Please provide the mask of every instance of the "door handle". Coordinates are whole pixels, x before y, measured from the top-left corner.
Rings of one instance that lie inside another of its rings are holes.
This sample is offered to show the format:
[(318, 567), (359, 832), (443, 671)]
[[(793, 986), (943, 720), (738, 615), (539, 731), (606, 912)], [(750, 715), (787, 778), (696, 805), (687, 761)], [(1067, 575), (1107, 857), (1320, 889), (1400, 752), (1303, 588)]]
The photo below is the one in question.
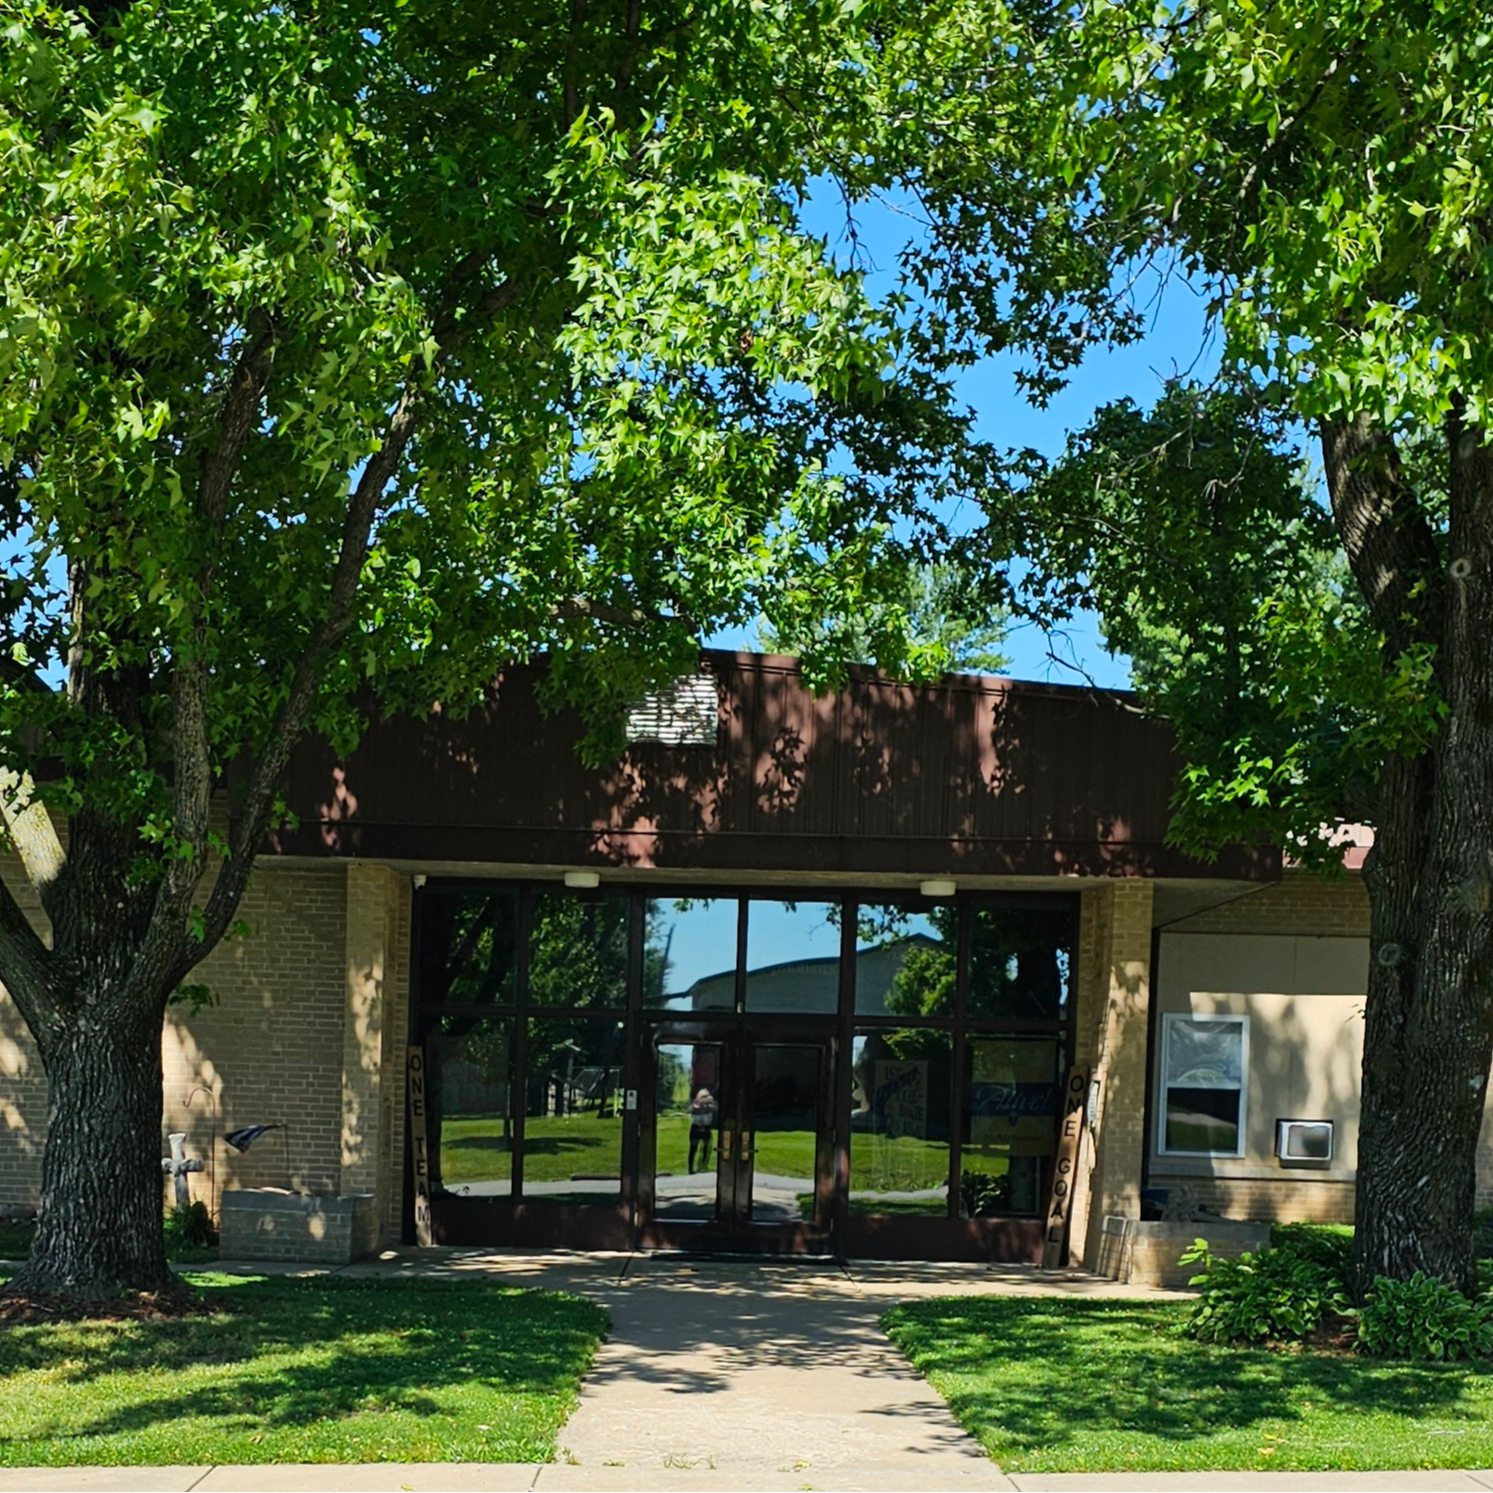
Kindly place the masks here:
[(743, 1133), (742, 1138), (742, 1148), (740, 1152), (740, 1159), (744, 1160), (752, 1158), (755, 1153), (753, 1142), (754, 1136), (750, 1133)]
[(719, 1133), (718, 1148), (720, 1159), (727, 1161), (733, 1160), (733, 1146), (734, 1136), (731, 1130), (723, 1128)]

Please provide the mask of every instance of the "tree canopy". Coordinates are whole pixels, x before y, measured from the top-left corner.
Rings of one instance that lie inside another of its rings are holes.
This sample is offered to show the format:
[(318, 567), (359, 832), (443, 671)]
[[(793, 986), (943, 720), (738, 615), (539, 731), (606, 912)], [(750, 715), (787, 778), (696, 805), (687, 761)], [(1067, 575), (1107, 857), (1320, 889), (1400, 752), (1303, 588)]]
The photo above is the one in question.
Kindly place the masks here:
[[(1072, 451), (1049, 496), (1101, 474), (1104, 491), (1083, 505), (1094, 520), (1147, 511), (1169, 559), (1159, 567), (1134, 548), (1135, 530), (1069, 536), (1068, 553), (1117, 595), (1134, 593), (1146, 667), (1161, 660), (1186, 715), (1212, 700), (1218, 725), (1192, 739), (1187, 801), (1196, 831), (1277, 834), (1304, 847), (1351, 802), (1377, 835), (1365, 868), (1372, 922), (1355, 1246), (1359, 1282), (1426, 1269), (1471, 1289), (1474, 1163), (1493, 1046), (1493, 651), (1493, 443), (1488, 436), (1493, 208), (1489, 31), (1443, 0), (1386, 8), (1372, 0), (1198, 2), (1158, 8), (1141, 0), (1097, 0), (1076, 8), (1022, 0), (992, 18), (994, 71), (1017, 70), (1027, 82), (1028, 137), (1044, 136), (1014, 182), (1003, 146), (982, 156), (976, 139), (937, 182), (947, 247), (932, 282), (957, 306), (1008, 281), (1045, 315), (1024, 335), (1036, 397), (1053, 389), (1082, 340), (1133, 335), (1133, 289), (1151, 270), (1188, 276), (1222, 331), (1222, 369), (1272, 414), (1233, 448), (1242, 481), (1219, 487), (1209, 461), (1175, 459), (1198, 420), (1169, 403), (1163, 452), (1149, 466), (1176, 486), (1151, 494), (1136, 443), (1156, 445), (1158, 431), (1134, 411), (1110, 411)], [(1325, 552), (1315, 519), (1264, 461), (1279, 417), (1299, 421), (1318, 438), (1338, 556)], [(1246, 658), (1173, 582), (1208, 583), (1234, 564), (1250, 603), (1261, 605)], [(1025, 263), (1008, 252), (1034, 196), (1044, 201), (1043, 235), (1072, 244), (1071, 254)], [(1017, 482), (994, 503), (993, 549), (1002, 556), (1026, 493)], [(1224, 531), (1210, 521), (1207, 492), (1227, 499)], [(1130, 452), (1127, 478), (1098, 449)]]
[[(214, 0), (101, 0), (83, 7), (17, 0), (0, 27), (0, 473), (6, 629), (0, 723), (5, 819), (53, 932), (49, 947), (0, 889), (0, 975), (38, 1040), (54, 1097), (36, 1249), (23, 1286), (111, 1291), (166, 1281), (155, 1213), (159, 1022), (167, 995), (230, 927), (292, 747), (310, 729), (350, 743), (370, 695), (387, 708), (463, 708), (504, 662), (549, 652), (553, 690), (583, 703), (602, 732), (622, 704), (691, 663), (703, 633), (785, 607), (851, 611), (905, 571), (913, 541), (897, 522), (967, 481), (981, 458), (895, 303), (881, 307), (798, 218), (809, 182), (837, 170), (855, 194), (897, 167), (886, 149), (910, 36), (937, 51), (938, 13), (895, 20), (844, 4), (477, 4), (460, 15), (427, 3), (236, 8)], [(248, 767), (225, 829), (212, 803), (230, 762)], [(85, 1161), (83, 1135), (122, 1134), (119, 1156)]]

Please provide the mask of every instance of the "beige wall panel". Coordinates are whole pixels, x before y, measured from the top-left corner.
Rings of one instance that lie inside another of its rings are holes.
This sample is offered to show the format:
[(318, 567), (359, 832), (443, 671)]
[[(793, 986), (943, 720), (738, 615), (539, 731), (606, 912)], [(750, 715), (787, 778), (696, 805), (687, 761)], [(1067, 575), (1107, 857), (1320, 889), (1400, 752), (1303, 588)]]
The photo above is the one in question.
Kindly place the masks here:
[[(1161, 1155), (1155, 1130), (1150, 1138), (1152, 1180), (1160, 1187), (1171, 1182), (1193, 1186), (1200, 1200), (1234, 1216), (1335, 1218), (1351, 1214), (1351, 1185), (1356, 1169), (1358, 1102), (1363, 1036), (1362, 1006), (1367, 974), (1368, 941), (1359, 938), (1167, 933), (1162, 935), (1156, 985), (1158, 1014), (1239, 1015), (1250, 1017), (1243, 1158)], [(1330, 1166), (1282, 1166), (1275, 1155), (1275, 1125), (1278, 1118), (1323, 1119), (1334, 1121), (1334, 1157)], [(1156, 1126), (1160, 1124), (1160, 1022), (1156, 1052), (1151, 1056), (1156, 1083)]]

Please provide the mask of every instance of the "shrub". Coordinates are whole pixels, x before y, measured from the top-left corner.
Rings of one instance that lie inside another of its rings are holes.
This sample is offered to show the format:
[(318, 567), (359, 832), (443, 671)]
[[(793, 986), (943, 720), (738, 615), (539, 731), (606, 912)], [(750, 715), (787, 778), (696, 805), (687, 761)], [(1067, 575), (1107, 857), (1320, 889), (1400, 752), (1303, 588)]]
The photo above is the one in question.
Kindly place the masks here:
[(204, 1203), (198, 1200), (185, 1207), (171, 1207), (166, 1214), (164, 1224), (165, 1237), (168, 1253), (181, 1249), (198, 1249), (216, 1246), (218, 1238), (212, 1219)]
[(1347, 1280), (1350, 1268), (1354, 1233), (1351, 1225), (1310, 1223), (1278, 1223), (1271, 1226), (1271, 1247), (1291, 1250), (1301, 1256), (1311, 1259), (1343, 1280)]
[[(1487, 1262), (1493, 1259), (1493, 1207), (1476, 1210), (1473, 1219), (1473, 1243), (1474, 1253), (1479, 1262)], [(1484, 1269), (1486, 1274), (1486, 1263)]]
[(1493, 1300), (1486, 1295), (1470, 1300), (1448, 1283), (1418, 1271), (1408, 1280), (1376, 1278), (1357, 1313), (1359, 1350), (1372, 1356), (1440, 1360), (1488, 1356), (1493, 1350)]
[(1227, 1342), (1301, 1341), (1318, 1330), (1328, 1312), (1343, 1313), (1348, 1304), (1342, 1270), (1323, 1261), (1324, 1251), (1286, 1243), (1254, 1254), (1246, 1253), (1235, 1259), (1214, 1258), (1206, 1241), (1199, 1238), (1181, 1257), (1181, 1263), (1200, 1263), (1200, 1273), (1191, 1279), (1202, 1290), (1187, 1319), (1184, 1331), (1204, 1341)]
[(961, 1170), (959, 1190), (961, 1209), (965, 1217), (982, 1217), (1009, 1211), (1010, 1178), (1008, 1174), (995, 1175), (977, 1171)]

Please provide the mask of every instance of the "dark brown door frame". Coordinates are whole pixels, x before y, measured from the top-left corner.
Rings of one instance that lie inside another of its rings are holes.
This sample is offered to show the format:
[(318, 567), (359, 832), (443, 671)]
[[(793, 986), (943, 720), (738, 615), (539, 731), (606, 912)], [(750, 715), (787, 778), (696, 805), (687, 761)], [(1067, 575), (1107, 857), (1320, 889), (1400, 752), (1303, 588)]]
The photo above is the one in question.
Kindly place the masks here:
[[(644, 1021), (640, 1046), (637, 1247), (697, 1252), (831, 1255), (835, 1252), (835, 1107), (838, 1042), (834, 1018), (803, 1019), (724, 1013), (718, 1016)], [(754, 1223), (751, 1219), (752, 1180), (757, 1148), (753, 1085), (755, 1052), (759, 1047), (812, 1047), (821, 1053), (821, 1079), (815, 1129), (814, 1219), (792, 1223)], [(720, 1046), (723, 1055), (719, 1118), (716, 1145), (718, 1216), (712, 1222), (657, 1219), (654, 1192), (657, 1150), (657, 1055), (661, 1046), (689, 1043)]]

